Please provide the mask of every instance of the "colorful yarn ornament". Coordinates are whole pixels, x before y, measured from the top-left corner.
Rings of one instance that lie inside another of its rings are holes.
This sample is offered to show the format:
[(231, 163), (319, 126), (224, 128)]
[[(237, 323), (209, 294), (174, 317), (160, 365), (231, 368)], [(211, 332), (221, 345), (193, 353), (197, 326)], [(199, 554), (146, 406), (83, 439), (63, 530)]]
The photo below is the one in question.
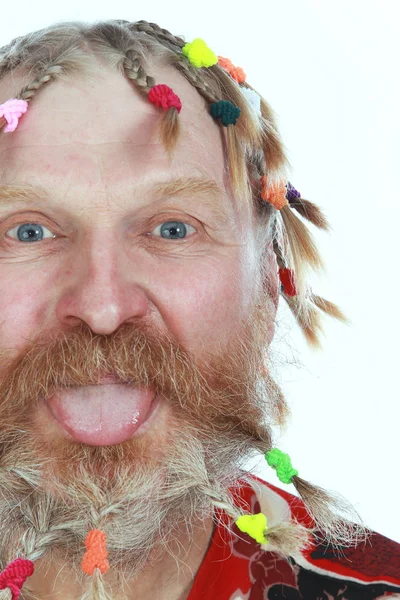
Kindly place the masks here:
[(239, 83), (243, 83), (246, 79), (246, 75), (242, 68), (234, 65), (230, 59), (222, 57), (223, 56), (218, 56), (218, 65), (220, 66), (230, 74), (233, 79)]
[(290, 456), (284, 453), (277, 448), (273, 448), (265, 454), (268, 465), (276, 469), (277, 475), (281, 482), (287, 484), (291, 483), (292, 476), (298, 476), (298, 471), (292, 468)]
[(8, 100), (4, 103), (0, 105), (0, 118), (3, 117), (5, 118), (8, 124), (3, 130), (5, 132), (13, 132), (18, 127), (20, 117), (27, 112), (28, 106), (27, 101), (19, 99), (14, 98)]
[(296, 190), (289, 181), (287, 184), (287, 193), (286, 195), (289, 202), (293, 202), (297, 200), (297, 199), (301, 199), (301, 193)]
[(12, 595), (12, 600), (18, 600), (20, 596), (21, 590), (27, 578), (33, 574), (34, 570), (34, 564), (32, 561), (22, 558), (17, 558), (17, 559), (8, 564), (0, 574), (0, 591), (9, 588)]
[(223, 100), (218, 101), (218, 102), (211, 104), (210, 109), (211, 114), (215, 120), (216, 119), (221, 118), (222, 124), (226, 127), (230, 124), (236, 125), (236, 121), (240, 115), (241, 110), (229, 101)]
[(261, 99), (258, 93), (253, 90), (252, 89), (243, 87), (241, 90), (242, 94), (243, 94), (253, 110), (255, 111), (258, 117), (262, 117), (261, 106)]
[(242, 532), (247, 533), (251, 537), (261, 544), (266, 544), (269, 542), (265, 536), (265, 532), (267, 528), (267, 517), (263, 513), (259, 513), (254, 515), (243, 515), (238, 518), (235, 522), (237, 526)]
[(297, 295), (297, 288), (296, 290), (294, 271), (290, 269), (287, 268), (283, 269), (279, 269), (279, 276), (281, 283), (281, 290), (285, 295), (293, 297)]
[(100, 530), (94, 529), (95, 530), (90, 530), (85, 539), (85, 545), (87, 549), (82, 560), (81, 567), (84, 572), (89, 575), (93, 575), (94, 569), (99, 568), (102, 574), (107, 572), (109, 568), (109, 564), (107, 560), (108, 553), (106, 549), (106, 536), (104, 532)]
[(164, 109), (169, 109), (170, 107), (174, 107), (178, 110), (178, 114), (181, 111), (182, 105), (180, 98), (176, 95), (170, 87), (164, 84), (158, 84), (151, 88), (148, 94), (148, 100), (155, 105)]
[(287, 191), (285, 183), (281, 181), (274, 183), (270, 183), (267, 176), (261, 176), (261, 183), (262, 189), (261, 198), (266, 201), (273, 205), (277, 210), (281, 210), (284, 206), (289, 204), (288, 200), (286, 196)]
[(196, 38), (193, 42), (187, 43), (182, 47), (182, 51), (184, 55), (188, 58), (191, 64), (198, 68), (206, 67), (210, 67), (218, 63), (218, 58), (214, 52), (209, 48), (204, 40), (200, 38)]

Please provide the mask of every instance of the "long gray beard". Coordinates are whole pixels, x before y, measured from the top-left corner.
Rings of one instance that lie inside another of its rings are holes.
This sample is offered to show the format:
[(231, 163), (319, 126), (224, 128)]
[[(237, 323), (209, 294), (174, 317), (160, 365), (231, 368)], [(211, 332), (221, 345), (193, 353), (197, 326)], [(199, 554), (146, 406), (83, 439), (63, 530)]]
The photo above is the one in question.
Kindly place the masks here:
[[(228, 489), (245, 473), (245, 465), (255, 449), (243, 432), (220, 431), (215, 435), (181, 421), (178, 428), (174, 428), (173, 438), (157, 464), (143, 464), (134, 468), (123, 462), (103, 476), (94, 476), (91, 461), (80, 461), (78, 465), (74, 465), (75, 479), (62, 481), (52, 471), (50, 462), (38, 464), (33, 461), (34, 449), (28, 436), (23, 442), (26, 452), (9, 450), (0, 470), (0, 556), (2, 568), (18, 556), (27, 557), (34, 562), (40, 559), (51, 561), (56, 560), (65, 565), (82, 586), (87, 576), (81, 571), (81, 561), (85, 549), (84, 540), (90, 529), (102, 529), (106, 534), (110, 570), (107, 578), (114, 591), (120, 591), (125, 578), (133, 579), (146, 568), (152, 566), (168, 552), (175, 558), (179, 569), (179, 538), (184, 534), (189, 539), (195, 539), (194, 524), (200, 527), (203, 520), (212, 516), (214, 500), (234, 504)], [(29, 591), (29, 578), (24, 587), (25, 593)]]

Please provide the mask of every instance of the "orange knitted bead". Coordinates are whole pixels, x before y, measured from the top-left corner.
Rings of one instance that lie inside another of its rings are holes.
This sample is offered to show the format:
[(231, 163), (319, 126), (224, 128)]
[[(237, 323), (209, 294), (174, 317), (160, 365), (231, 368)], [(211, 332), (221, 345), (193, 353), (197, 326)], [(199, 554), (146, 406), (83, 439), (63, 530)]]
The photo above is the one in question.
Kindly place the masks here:
[(87, 549), (83, 557), (81, 567), (84, 572), (89, 575), (93, 575), (94, 569), (99, 568), (102, 574), (106, 573), (109, 568), (109, 564), (107, 560), (108, 553), (106, 549), (106, 535), (102, 530), (90, 530), (85, 541), (85, 545)]
[(243, 83), (246, 79), (246, 75), (242, 68), (234, 65), (230, 59), (218, 56), (218, 64), (227, 71), (228, 71), (232, 78), (236, 80), (239, 83)]
[(262, 188), (261, 197), (263, 200), (267, 201), (273, 205), (277, 210), (281, 210), (284, 206), (290, 204), (286, 196), (287, 190), (286, 186), (284, 182), (270, 183), (267, 176), (261, 176), (261, 184)]

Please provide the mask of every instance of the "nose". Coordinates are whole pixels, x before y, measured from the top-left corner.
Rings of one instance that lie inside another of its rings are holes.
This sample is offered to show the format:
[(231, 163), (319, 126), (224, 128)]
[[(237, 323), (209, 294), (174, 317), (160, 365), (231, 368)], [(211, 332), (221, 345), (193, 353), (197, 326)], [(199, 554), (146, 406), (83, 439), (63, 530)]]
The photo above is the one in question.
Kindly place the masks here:
[(73, 326), (82, 321), (86, 323), (94, 333), (106, 335), (110, 334), (119, 328), (121, 324), (133, 320), (143, 319), (149, 313), (149, 299), (146, 291), (149, 281), (143, 266), (139, 267), (132, 255), (128, 258), (122, 255), (123, 251), (115, 244), (108, 243), (106, 247), (103, 242), (100, 250), (93, 247), (89, 252), (86, 246), (86, 253), (82, 253), (78, 260), (75, 256), (74, 264), (63, 270), (63, 279), (60, 283), (60, 292), (56, 307), (56, 315), (59, 322), (63, 325)]

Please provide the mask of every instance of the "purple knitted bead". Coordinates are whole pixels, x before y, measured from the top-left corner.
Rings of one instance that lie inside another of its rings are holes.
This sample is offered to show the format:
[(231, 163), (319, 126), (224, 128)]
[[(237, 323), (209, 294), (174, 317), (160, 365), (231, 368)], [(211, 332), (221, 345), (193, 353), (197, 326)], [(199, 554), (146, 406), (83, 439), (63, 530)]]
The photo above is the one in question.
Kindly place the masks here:
[(301, 193), (294, 188), (290, 182), (288, 182), (286, 188), (287, 186), (287, 190), (286, 197), (289, 202), (293, 202), (301, 198)]

